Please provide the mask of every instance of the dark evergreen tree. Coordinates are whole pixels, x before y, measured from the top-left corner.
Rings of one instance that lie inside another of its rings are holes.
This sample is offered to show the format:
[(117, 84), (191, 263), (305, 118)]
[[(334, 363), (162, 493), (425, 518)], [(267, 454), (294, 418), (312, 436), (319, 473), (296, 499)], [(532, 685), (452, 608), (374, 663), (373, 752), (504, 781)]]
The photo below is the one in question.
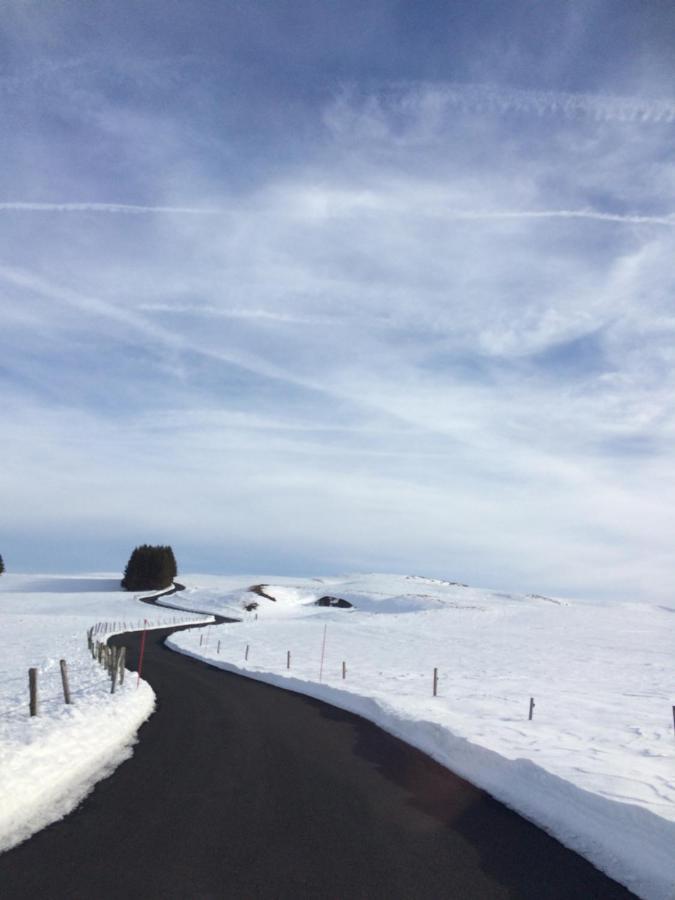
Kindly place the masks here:
[(4, 562), (2, 557), (0, 554), (0, 574), (2, 574), (5, 570)]
[(122, 587), (129, 591), (148, 590), (160, 590), (171, 586), (174, 578), (177, 574), (177, 567), (173, 549), (169, 546), (155, 546), (144, 544), (134, 549), (125, 568), (124, 576), (121, 583)]

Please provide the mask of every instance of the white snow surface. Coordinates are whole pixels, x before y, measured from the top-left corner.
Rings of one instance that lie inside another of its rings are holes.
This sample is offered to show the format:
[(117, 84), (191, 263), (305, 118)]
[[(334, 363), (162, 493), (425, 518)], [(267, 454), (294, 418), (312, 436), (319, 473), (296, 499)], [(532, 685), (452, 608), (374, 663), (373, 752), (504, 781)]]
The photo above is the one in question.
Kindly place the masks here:
[[(197, 630), (179, 632), (169, 639), (170, 647), (229, 670), (312, 696), (361, 715), (418, 748), (527, 817), (641, 897), (656, 900), (675, 899), (675, 737), (673, 732), (675, 604), (592, 602), (497, 592), (416, 576), (364, 575), (321, 579), (198, 576), (183, 578), (188, 590), (167, 600), (192, 609), (243, 618), (243, 622), (210, 627), (202, 646)], [(325, 595), (347, 599), (354, 609), (319, 608), (314, 601)], [(262, 583), (275, 602), (246, 591), (249, 586)], [(439, 672), (438, 697), (432, 697), (433, 667)], [(530, 696), (535, 699), (534, 718), (528, 721)], [(257, 602), (257, 610), (246, 613), (244, 605)], [(325, 661), (320, 671), (325, 628)]]
[[(96, 635), (102, 640), (113, 632), (141, 628), (145, 618), (149, 628), (163, 626), (163, 622), (203, 621), (203, 616), (172, 613), (140, 603), (136, 598), (147, 594), (130, 594), (119, 589), (119, 576), (26, 576), (7, 574), (0, 576), (0, 632), (4, 641), (0, 661), (0, 853), (73, 810), (99, 780), (109, 775), (119, 764), (131, 756), (138, 728), (154, 709), (155, 697), (150, 686), (142, 678), (138, 687), (136, 673), (130, 673), (111, 696), (109, 678), (87, 650), (86, 631), (97, 623), (107, 623), (107, 632)], [(28, 668), (38, 667), (39, 717), (29, 717)], [(73, 704), (64, 705), (59, 660), (66, 658)]]

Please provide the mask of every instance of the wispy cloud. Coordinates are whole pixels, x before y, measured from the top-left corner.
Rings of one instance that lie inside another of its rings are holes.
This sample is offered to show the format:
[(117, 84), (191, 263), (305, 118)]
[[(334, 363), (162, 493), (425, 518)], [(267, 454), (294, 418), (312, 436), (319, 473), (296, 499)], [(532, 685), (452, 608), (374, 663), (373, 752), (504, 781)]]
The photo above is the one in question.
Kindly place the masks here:
[(283, 554), (287, 569), (313, 559), (332, 568), (385, 565), (542, 592), (648, 596), (663, 591), (674, 575), (670, 542), (675, 490), (671, 459), (675, 447), (674, 172), (672, 161), (674, 109), (654, 80), (624, 81), (625, 93), (514, 90), (477, 67), (420, 81), (356, 82), (331, 100), (332, 78), (304, 90), (265, 78), (259, 107), (243, 101), (214, 62), (200, 68), (191, 60), (169, 84), (170, 61), (144, 75), (144, 55), (127, 64), (107, 56), (105, 65), (56, 70), (35, 117), (21, 78), (2, 97), (9, 105), (0, 229), (4, 263), (0, 267), (3, 417), (3, 542), (45, 527), (53, 537), (93, 531), (123, 544), (162, 537), (196, 558), (205, 546), (209, 568), (236, 566), (237, 553)]

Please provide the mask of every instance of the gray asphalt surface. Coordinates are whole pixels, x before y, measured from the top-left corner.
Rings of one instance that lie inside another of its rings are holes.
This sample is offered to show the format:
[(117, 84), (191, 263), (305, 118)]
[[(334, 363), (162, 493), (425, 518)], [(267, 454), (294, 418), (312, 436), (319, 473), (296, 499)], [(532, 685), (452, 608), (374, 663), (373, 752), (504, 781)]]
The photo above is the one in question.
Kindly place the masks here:
[[(313, 700), (215, 669), (164, 648), (161, 643), (173, 629), (148, 632), (143, 673), (158, 694), (158, 710), (141, 728), (134, 756), (94, 790), (75, 812), (0, 857), (0, 896), (5, 900), (56, 898), (289, 898), (420, 898), (506, 898), (608, 900), (633, 896), (540, 830), (418, 752), (357, 717)], [(112, 641), (127, 646), (128, 667), (135, 668), (140, 638), (127, 634)]]

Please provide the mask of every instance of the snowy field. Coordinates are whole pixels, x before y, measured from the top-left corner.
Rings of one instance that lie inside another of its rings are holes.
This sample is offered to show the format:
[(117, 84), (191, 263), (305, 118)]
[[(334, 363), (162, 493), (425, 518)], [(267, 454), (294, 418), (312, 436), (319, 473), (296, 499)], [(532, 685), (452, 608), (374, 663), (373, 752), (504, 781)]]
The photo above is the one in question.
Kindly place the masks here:
[[(528, 817), (642, 897), (659, 900), (675, 898), (675, 741), (671, 708), (675, 700), (675, 601), (666, 605), (595, 603), (506, 594), (416, 577), (370, 575), (339, 579), (220, 578), (211, 576), (186, 578), (187, 590), (166, 600), (191, 608), (244, 618), (244, 622), (175, 634), (169, 642), (176, 649), (253, 677), (319, 698), (362, 715), (419, 748)], [(353, 609), (325, 609), (313, 604), (325, 594), (352, 602)], [(260, 582), (275, 602), (245, 590)], [(439, 668), (438, 697), (432, 697), (433, 667)], [(533, 721), (528, 720), (530, 697), (535, 701)], [(255, 601), (258, 609), (246, 612), (243, 607)], [(325, 661), (320, 669), (325, 629)]]
[[(146, 618), (150, 627), (160, 627), (162, 621), (203, 620), (201, 616), (180, 614), (139, 603), (135, 595), (119, 590), (119, 576), (23, 576), (7, 574), (0, 576), (0, 625), (3, 647), (0, 663), (0, 849), (5, 850), (71, 811), (93, 786), (131, 755), (137, 729), (154, 709), (154, 693), (146, 682), (129, 675), (111, 696), (109, 677), (89, 653), (86, 642), (86, 630), (97, 623), (107, 622), (109, 631), (139, 628)], [(40, 716), (29, 717), (28, 668), (38, 667)], [(59, 662), (62, 657), (67, 660), (72, 698), (71, 706), (64, 705)]]

